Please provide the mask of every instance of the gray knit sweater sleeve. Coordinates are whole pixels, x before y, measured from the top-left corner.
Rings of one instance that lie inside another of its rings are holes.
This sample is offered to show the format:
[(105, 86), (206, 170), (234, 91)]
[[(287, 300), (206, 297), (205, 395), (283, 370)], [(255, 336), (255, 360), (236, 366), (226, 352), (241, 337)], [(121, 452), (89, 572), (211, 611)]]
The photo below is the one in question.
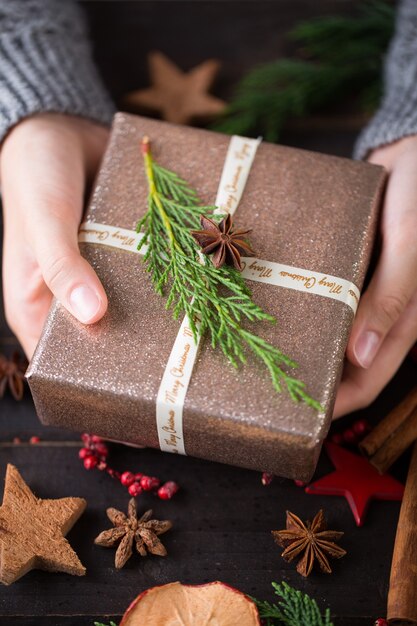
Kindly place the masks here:
[(397, 13), (396, 31), (388, 52), (385, 63), (384, 96), (379, 109), (367, 127), (362, 132), (356, 144), (354, 154), (356, 158), (365, 158), (372, 149), (391, 143), (403, 137), (417, 133), (417, 0), (400, 0)]
[(114, 108), (93, 63), (83, 13), (77, 5), (69, 0), (0, 0), (0, 142), (11, 127), (21, 119), (37, 112), (60, 112), (83, 116), (104, 124), (110, 123)]

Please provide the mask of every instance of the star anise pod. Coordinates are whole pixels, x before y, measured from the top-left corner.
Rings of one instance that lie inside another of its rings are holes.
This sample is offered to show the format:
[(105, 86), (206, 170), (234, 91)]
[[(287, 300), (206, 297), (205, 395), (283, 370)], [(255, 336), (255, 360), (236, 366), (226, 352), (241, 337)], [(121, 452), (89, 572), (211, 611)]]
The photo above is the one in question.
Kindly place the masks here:
[(168, 520), (162, 521), (151, 519), (152, 515), (152, 510), (148, 510), (138, 520), (135, 500), (133, 497), (129, 502), (127, 515), (113, 508), (108, 508), (106, 512), (108, 517), (114, 526), (114, 528), (101, 532), (94, 542), (95, 544), (105, 547), (111, 547), (120, 542), (116, 551), (115, 558), (115, 567), (120, 570), (132, 555), (134, 542), (137, 552), (144, 557), (147, 555), (147, 551), (152, 554), (162, 556), (167, 556), (167, 551), (157, 536), (169, 530), (172, 526), (172, 522)]
[(231, 215), (229, 214), (218, 223), (209, 218), (204, 216), (200, 216), (200, 222), (203, 230), (191, 231), (192, 236), (194, 237), (201, 248), (202, 254), (209, 254), (213, 253), (212, 261), (215, 267), (218, 268), (225, 264), (232, 265), (241, 272), (243, 268), (241, 260), (241, 255), (246, 256), (253, 256), (256, 254), (244, 237), (252, 230), (233, 230), (233, 223)]
[(297, 565), (297, 571), (303, 576), (307, 577), (311, 572), (316, 560), (321, 570), (326, 573), (331, 573), (331, 568), (329, 562), (328, 557), (337, 558), (343, 557), (347, 552), (339, 546), (333, 542), (339, 540), (343, 536), (344, 532), (327, 530), (326, 522), (323, 511), (324, 510), (320, 510), (311, 522), (303, 523), (300, 518), (287, 510), (286, 529), (278, 531), (271, 531), (275, 540), (280, 546), (285, 548), (281, 555), (286, 561), (290, 562), (299, 556), (302, 556)]
[(23, 398), (24, 390), (24, 376), (27, 366), (27, 361), (21, 358), (17, 351), (12, 354), (11, 359), (7, 359), (4, 355), (0, 355), (0, 399), (4, 396), (7, 386), (17, 402)]

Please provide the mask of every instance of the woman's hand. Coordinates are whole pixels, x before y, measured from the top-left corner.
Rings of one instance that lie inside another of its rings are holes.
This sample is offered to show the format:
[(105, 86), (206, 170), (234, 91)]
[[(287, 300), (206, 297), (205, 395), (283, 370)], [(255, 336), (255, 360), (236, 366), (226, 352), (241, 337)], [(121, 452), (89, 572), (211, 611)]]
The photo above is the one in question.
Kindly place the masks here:
[(389, 173), (389, 177), (381, 220), (382, 250), (376, 270), (366, 291), (362, 296), (348, 345), (346, 362), (341, 384), (337, 395), (334, 413), (335, 418), (370, 404), (393, 376), (417, 338), (417, 136), (411, 136), (374, 151), (368, 161), (385, 166)]
[(77, 240), (78, 228), (82, 215), (86, 186), (97, 168), (108, 138), (108, 130), (85, 119), (59, 114), (46, 113), (37, 115), (20, 122), (5, 139), (0, 154), (0, 171), (4, 219), (3, 280), (6, 320), (21, 343), (28, 357), (32, 355), (40, 335), (53, 295), (82, 323), (88, 324), (98, 321), (108, 308), (106, 294), (94, 270), (80, 255)]

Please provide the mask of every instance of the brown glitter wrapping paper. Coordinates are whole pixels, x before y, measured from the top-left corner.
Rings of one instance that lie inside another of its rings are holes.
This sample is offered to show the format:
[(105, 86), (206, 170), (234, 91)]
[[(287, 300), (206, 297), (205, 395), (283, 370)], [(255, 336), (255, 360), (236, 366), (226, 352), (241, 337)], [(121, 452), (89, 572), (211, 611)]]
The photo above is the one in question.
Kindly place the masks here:
[[(219, 352), (203, 340), (185, 401), (183, 426), (186, 454), (308, 481), (314, 472), (323, 439), (327, 434), (354, 312), (343, 303), (316, 295), (255, 282), (250, 283), (255, 301), (277, 318), (277, 324), (259, 323), (254, 330), (300, 363), (296, 375), (306, 382), (308, 392), (325, 407), (320, 413), (302, 403), (294, 404), (286, 392), (276, 394), (267, 373), (254, 358), (236, 372)], [(138, 254), (88, 243), (80, 245), (81, 251), (95, 269), (108, 294), (109, 309), (103, 320), (92, 326), (82, 326), (60, 305), (54, 302), (27, 374), (39, 417), (45, 423), (158, 448), (155, 405), (159, 384), (180, 325), (165, 308), (165, 299), (155, 294)], [(251, 242), (259, 258), (329, 274), (352, 281), (361, 289), (371, 253), (385, 176), (383, 169), (370, 164), (264, 143), (258, 149), (234, 222), (241, 228), (252, 227)], [(111, 138), (85, 219), (133, 230), (146, 209), (147, 185), (139, 143), (144, 134), (150, 136), (154, 158), (186, 179), (199, 193), (203, 203), (213, 204), (230, 140), (229, 136), (117, 113)]]

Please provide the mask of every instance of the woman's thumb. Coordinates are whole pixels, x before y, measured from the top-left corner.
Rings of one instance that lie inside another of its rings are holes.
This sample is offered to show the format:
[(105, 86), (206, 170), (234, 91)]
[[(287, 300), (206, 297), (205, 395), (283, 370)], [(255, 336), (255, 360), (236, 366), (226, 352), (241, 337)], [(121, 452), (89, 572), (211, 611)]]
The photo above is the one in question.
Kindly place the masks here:
[(53, 237), (54, 245), (37, 245), (37, 260), (46, 284), (60, 303), (82, 323), (89, 324), (96, 322), (103, 316), (107, 308), (107, 298), (104, 290), (93, 268), (80, 256), (76, 238), (77, 225), (69, 225), (57, 223), (51, 220), (48, 225), (48, 232), (44, 232), (45, 241), (50, 241)]
[[(5, 220), (15, 224), (15, 236), (20, 236), (30, 249), (30, 256), (36, 263), (35, 271), (39, 269), (46, 284), (60, 303), (82, 323), (89, 324), (97, 321), (106, 313), (107, 301), (105, 291), (92, 267), (80, 255), (77, 236), (79, 223), (82, 213), (87, 171), (87, 137), (95, 134), (86, 121), (54, 114), (46, 114), (25, 120), (16, 126), (5, 141), (1, 153), (1, 167), (3, 199), (6, 207)], [(25, 291), (21, 285), (16, 285), (15, 289)]]

